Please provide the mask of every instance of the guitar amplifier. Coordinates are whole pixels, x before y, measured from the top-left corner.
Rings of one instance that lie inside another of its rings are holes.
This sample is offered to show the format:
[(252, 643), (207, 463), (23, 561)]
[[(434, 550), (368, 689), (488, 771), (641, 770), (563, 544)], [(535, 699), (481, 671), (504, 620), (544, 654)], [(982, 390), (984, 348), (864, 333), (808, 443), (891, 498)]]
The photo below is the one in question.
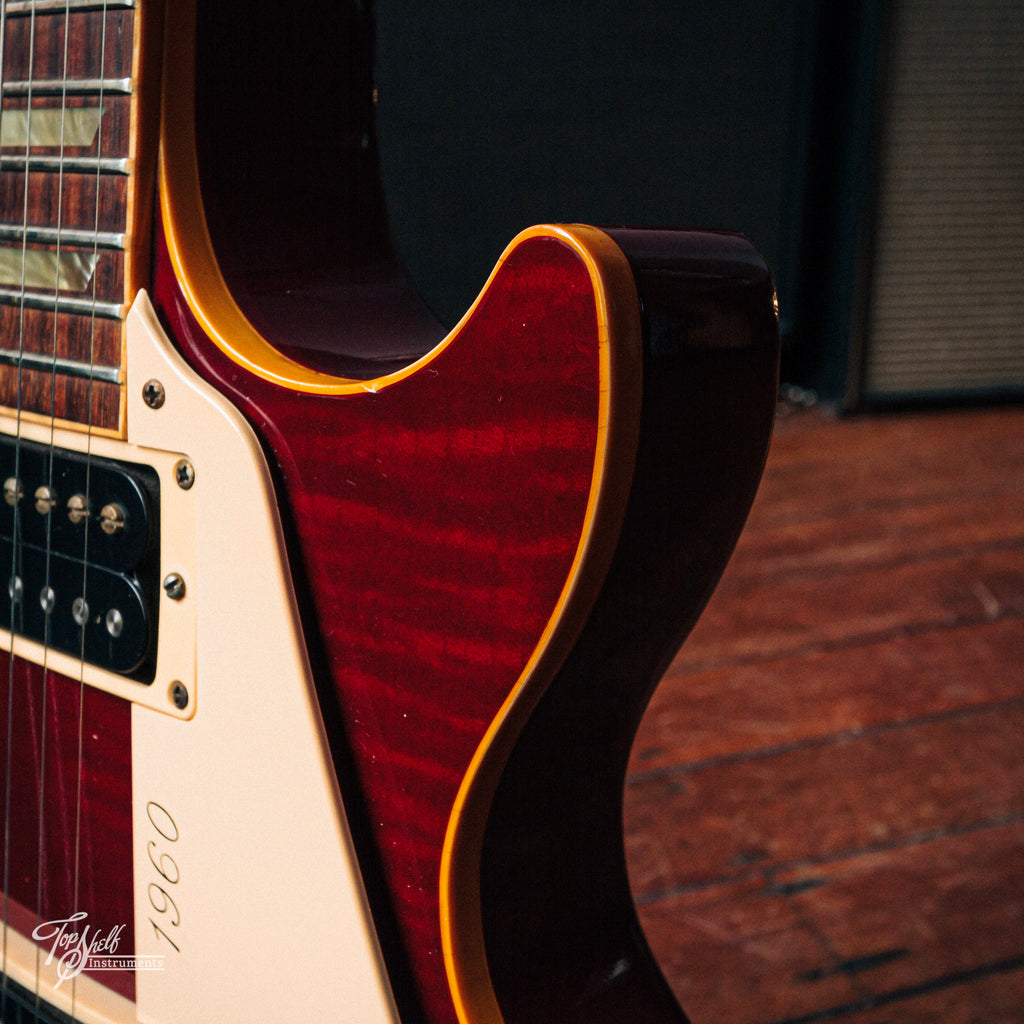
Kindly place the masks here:
[(1017, 0), (903, 0), (894, 5), (887, 90), (884, 100), (873, 251), (867, 285), (862, 387), (864, 399), (1024, 390), (1024, 42), (1024, 6)]
[[(822, 15), (813, 136), (832, 145), (830, 168), (811, 170), (801, 267), (801, 328), (791, 378), (818, 389), (823, 397), (848, 408), (916, 402), (1007, 398), (1024, 394), (1024, 98), (1024, 6), (1017, 0), (900, 0), (886, 5), (866, 0), (849, 13)], [(838, 92), (841, 130), (830, 126), (838, 111), (830, 102)], [(846, 76), (842, 88), (835, 87), (835, 75)]]

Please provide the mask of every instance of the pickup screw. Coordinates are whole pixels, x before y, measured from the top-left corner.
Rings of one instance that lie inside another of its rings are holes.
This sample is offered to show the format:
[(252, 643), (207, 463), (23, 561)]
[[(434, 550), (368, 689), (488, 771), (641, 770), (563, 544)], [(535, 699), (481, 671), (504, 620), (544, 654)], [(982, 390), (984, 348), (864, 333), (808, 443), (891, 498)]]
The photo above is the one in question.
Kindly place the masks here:
[(162, 584), (165, 592), (170, 599), (177, 601), (181, 600), (185, 596), (186, 588), (185, 582), (182, 576), (177, 573), (170, 573), (164, 579)]
[(174, 471), (176, 481), (179, 487), (184, 490), (190, 489), (193, 485), (195, 481), (196, 475), (194, 467), (190, 461), (186, 459), (181, 459), (176, 463)]
[(110, 503), (103, 506), (100, 513), (100, 527), (107, 536), (117, 536), (123, 532), (125, 525), (125, 514), (123, 508), (115, 503)]
[(84, 627), (88, 620), (90, 611), (89, 606), (84, 597), (79, 596), (74, 599), (72, 607), (72, 616), (77, 625)]
[(23, 496), (23, 490), (21, 481), (14, 477), (9, 477), (4, 482), (3, 487), (4, 499), (9, 506), (14, 507), (20, 501)]
[(72, 496), (67, 503), (67, 512), (69, 520), (74, 524), (78, 525), (85, 521), (88, 517), (89, 511), (89, 505), (88, 501), (84, 495), (79, 493)]
[(187, 707), (189, 700), (189, 695), (186, 687), (179, 681), (175, 681), (170, 688), (170, 696), (173, 703), (178, 710), (183, 710)]
[(56, 493), (50, 486), (42, 485), (36, 489), (34, 494), (36, 511), (41, 515), (48, 515), (52, 510), (57, 502)]
[(151, 379), (143, 385), (142, 392), (142, 396), (145, 403), (148, 407), (155, 410), (160, 408), (164, 405), (166, 398), (166, 394), (165, 389), (161, 382), (155, 379)]
[(49, 615), (54, 609), (56, 602), (56, 597), (54, 589), (49, 586), (45, 586), (40, 592), (40, 605), (45, 614)]
[(15, 603), (20, 603), (23, 597), (24, 591), (23, 580), (16, 575), (11, 577), (8, 586), (8, 593), (11, 600)]

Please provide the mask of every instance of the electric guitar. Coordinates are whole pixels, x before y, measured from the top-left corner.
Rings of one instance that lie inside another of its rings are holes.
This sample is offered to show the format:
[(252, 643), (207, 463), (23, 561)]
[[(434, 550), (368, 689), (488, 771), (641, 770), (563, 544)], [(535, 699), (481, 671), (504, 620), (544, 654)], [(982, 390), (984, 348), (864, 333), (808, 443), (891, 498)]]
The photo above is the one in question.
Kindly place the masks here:
[(560, 226), (532, 227), (511, 242), (467, 316), (446, 335), (415, 296), (388, 241), (374, 139), (372, 13), (364, 3), (253, 4), (219, 0), (3, 0), (0, 138), (0, 580), (6, 581), (0, 676), (3, 1021), (214, 1022), (677, 1022), (685, 1020), (644, 943), (630, 896), (622, 843), (622, 785), (631, 739), (650, 692), (700, 612), (739, 533), (763, 467), (776, 397), (777, 317), (769, 272), (746, 240), (731, 234)]

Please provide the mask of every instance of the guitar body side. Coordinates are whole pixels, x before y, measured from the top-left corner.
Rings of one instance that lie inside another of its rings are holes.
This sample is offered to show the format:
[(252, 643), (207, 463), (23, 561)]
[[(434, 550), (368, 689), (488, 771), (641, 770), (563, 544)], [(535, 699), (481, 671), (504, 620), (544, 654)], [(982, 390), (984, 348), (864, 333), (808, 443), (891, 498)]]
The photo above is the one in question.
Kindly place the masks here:
[[(621, 834), (622, 781), (632, 736), (648, 695), (702, 608), (746, 517), (766, 451), (776, 391), (777, 318), (769, 273), (738, 235), (546, 225), (526, 230), (510, 244), (468, 315), (446, 336), (416, 296), (389, 241), (374, 142), (373, 11), (363, 0), (315, 0), (299, 6), (204, 0), (27, 1), (5, 5), (8, 110), (26, 104), (23, 161), (5, 153), (4, 229), (19, 288), (0, 294), (7, 348), (0, 428), (13, 461), (3, 477), (9, 548), (6, 731), (3, 1002), (45, 1019), (109, 1024), (330, 1019), (359, 1024), (680, 1024), (684, 1018), (642, 939), (629, 892)], [(102, 126), (58, 153), (32, 127), (56, 120)], [(60, 954), (49, 928), (88, 920), (96, 946)], [(65, 264), (94, 276), (92, 296), (62, 286)], [(121, 503), (106, 478), (138, 484), (138, 501)], [(97, 577), (129, 594), (130, 605), (90, 589)], [(92, 957), (119, 944), (120, 965)]]
[(510, 753), (490, 809), (482, 851), (483, 933), (487, 950), (502, 952), (491, 960), (491, 980), (506, 1020), (556, 1024), (617, 1024), (624, 1021), (669, 1022), (684, 1020), (646, 945), (630, 893), (623, 840), (623, 789), (632, 740), (649, 696), (705, 606), (736, 542), (760, 480), (775, 412), (778, 350), (771, 279), (756, 252), (738, 235), (614, 230), (610, 233), (629, 256), (644, 303), (645, 372), (641, 426), (629, 504), (613, 561), (584, 631)]
[[(168, 7), (168, 36), (179, 47), (167, 58), (161, 191), (163, 226), (155, 259), (154, 304), (188, 362), (246, 416), (264, 447), (273, 478), (320, 709), (401, 1019), (470, 1024), (548, 1020), (682, 1019), (640, 935), (628, 891), (621, 837), (621, 781), (635, 725), (651, 690), (706, 601), (745, 518), (767, 450), (776, 393), (777, 326), (770, 275), (750, 246), (737, 236), (678, 232), (603, 232), (579, 227), (534, 229), (512, 243), (467, 318), (431, 351), (397, 369), (383, 342), (379, 374), (360, 379), (332, 378), (324, 328), (297, 311), (293, 333), (262, 297), (238, 293), (275, 333), (257, 333), (227, 292), (204, 219), (194, 135), (187, 2)], [(378, 320), (365, 316), (387, 245), (360, 261), (342, 238), (324, 280), (340, 274), (357, 314), (336, 341), (373, 363), (376, 331), (387, 334), (402, 302), (378, 304)], [(249, 272), (244, 246), (227, 241), (232, 283), (278, 281), (276, 248), (257, 245)], [(361, 189), (374, 170), (372, 140), (338, 183), (343, 206), (365, 195), (368, 223), (377, 223), (379, 194)], [(280, 305), (302, 306), (296, 293), (282, 291)], [(355, 104), (370, 134), (373, 109)]]
[[(455, 1014), (445, 967), (439, 911), (442, 848), (461, 785), (480, 745), (511, 699), (525, 706), (539, 698), (586, 619), (614, 550), (632, 474), (639, 403), (639, 321), (632, 279), (626, 276), (631, 302), (614, 295), (616, 344), (607, 346), (592, 271), (567, 232), (525, 238), (506, 255), (489, 288), (456, 336), (413, 374), (381, 388), (372, 381), (353, 394), (326, 396), (285, 388), (239, 369), (198, 328), (163, 255), (157, 256), (156, 303), (189, 361), (247, 415), (268, 450), (320, 701), (402, 1019), (454, 1020)], [(620, 254), (612, 265), (627, 268)]]

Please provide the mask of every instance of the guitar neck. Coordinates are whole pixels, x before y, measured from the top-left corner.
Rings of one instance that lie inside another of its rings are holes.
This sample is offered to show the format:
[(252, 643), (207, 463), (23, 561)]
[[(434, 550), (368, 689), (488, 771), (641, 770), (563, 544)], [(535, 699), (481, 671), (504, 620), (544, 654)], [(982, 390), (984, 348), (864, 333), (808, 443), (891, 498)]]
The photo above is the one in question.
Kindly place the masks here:
[(0, 404), (19, 417), (52, 419), (118, 435), (124, 431), (124, 316), (144, 271), (149, 205), (138, 201), (151, 176), (152, 159), (138, 143), (146, 93), (140, 75), (144, 47), (143, 20), (135, 0), (20, 0), (5, 5), (0, 28), (3, 39), (3, 91), (0, 121)]

